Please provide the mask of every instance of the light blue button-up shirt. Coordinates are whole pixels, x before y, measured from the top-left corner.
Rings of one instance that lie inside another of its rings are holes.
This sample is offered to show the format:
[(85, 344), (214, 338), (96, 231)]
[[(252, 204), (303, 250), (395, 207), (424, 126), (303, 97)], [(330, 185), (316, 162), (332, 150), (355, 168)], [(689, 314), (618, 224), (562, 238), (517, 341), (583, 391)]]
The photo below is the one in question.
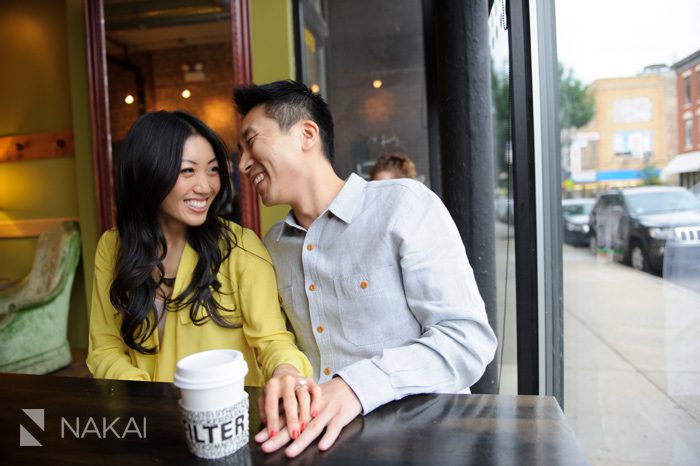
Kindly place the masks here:
[(488, 323), (484, 307), (458, 231), (446, 208), (435, 194), (419, 182), (407, 179), (367, 182), (353, 173), (327, 209), (306, 230), (299, 225), (291, 212), (267, 233), (265, 240), (275, 266), (282, 305), (297, 336), (299, 346), (308, 356), (314, 369), (314, 376), (321, 384), (335, 375), (343, 378), (360, 400), (365, 414), (383, 404), (411, 394), (440, 392), (453, 393), (464, 391), (479, 379), (496, 350), (496, 338)]

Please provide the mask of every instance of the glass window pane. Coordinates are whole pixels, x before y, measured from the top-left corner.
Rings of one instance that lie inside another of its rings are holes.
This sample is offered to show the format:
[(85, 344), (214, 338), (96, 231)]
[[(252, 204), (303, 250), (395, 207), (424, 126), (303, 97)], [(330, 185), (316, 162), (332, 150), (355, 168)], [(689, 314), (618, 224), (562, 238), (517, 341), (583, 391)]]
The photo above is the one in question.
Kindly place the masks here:
[(491, 54), (491, 78), (494, 170), (496, 174), (493, 187), (495, 207), (495, 237), (497, 304), (497, 332), (499, 347), (496, 357), (500, 359), (500, 381), (499, 394), (517, 394), (517, 342), (516, 337), (515, 262), (512, 173), (512, 157), (510, 127), (509, 73), (508, 62), (509, 58), (508, 35), (504, 22), (504, 14), (505, 2), (494, 2), (489, 19), (489, 43)]
[(359, 0), (350, 2), (327, 2), (328, 42), (328, 101), (334, 114), (336, 133), (336, 171), (343, 178), (355, 171), (369, 180), (369, 169), (381, 154), (396, 151), (406, 154), (415, 164), (418, 179), (430, 187), (422, 19), (421, 0), (387, 0), (380, 2), (369, 0)]
[[(564, 271), (565, 413), (591, 464), (700, 464), (700, 311), (700, 205), (689, 189), (700, 176), (694, 158), (693, 124), (699, 104), (692, 88), (700, 62), (700, 37), (690, 33), (700, 17), (700, 3), (690, 0), (671, 3), (592, 0), (588, 2), (556, 2), (558, 55), (561, 66), (562, 160), (564, 236), (563, 255)], [(587, 199), (596, 202), (590, 214), (568, 215), (568, 205)], [(595, 24), (595, 32), (582, 31), (580, 24)], [(619, 17), (634, 14), (635, 21), (619, 21)], [(594, 152), (596, 157), (585, 161), (585, 155)]]

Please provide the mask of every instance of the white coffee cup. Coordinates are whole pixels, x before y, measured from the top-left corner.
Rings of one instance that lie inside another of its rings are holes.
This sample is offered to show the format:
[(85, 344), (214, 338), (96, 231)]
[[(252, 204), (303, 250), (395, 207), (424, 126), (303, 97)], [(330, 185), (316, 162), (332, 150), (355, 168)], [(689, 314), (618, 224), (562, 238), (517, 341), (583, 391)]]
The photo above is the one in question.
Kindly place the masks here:
[(188, 446), (194, 455), (205, 458), (218, 458), (232, 453), (248, 443), (249, 435), (248, 396), (244, 389), (244, 379), (249, 369), (240, 351), (223, 349), (195, 353), (178, 361), (173, 383), (180, 389), (181, 395), (180, 401)]
[(207, 410), (218, 409), (233, 405), (242, 399), (245, 394), (244, 387), (244, 378), (249, 370), (241, 352), (234, 350), (222, 349), (196, 353), (181, 359), (177, 364), (174, 379), (174, 385), (180, 388), (183, 407), (192, 410)]

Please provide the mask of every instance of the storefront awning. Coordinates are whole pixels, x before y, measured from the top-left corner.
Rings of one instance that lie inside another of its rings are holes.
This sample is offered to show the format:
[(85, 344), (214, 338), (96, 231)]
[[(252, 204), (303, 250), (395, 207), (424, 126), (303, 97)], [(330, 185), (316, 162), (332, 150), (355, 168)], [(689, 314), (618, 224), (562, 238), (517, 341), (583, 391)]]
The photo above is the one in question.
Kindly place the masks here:
[(642, 178), (642, 174), (640, 170), (629, 169), (627, 170), (601, 170), (596, 173), (596, 181), (602, 182), (615, 181), (628, 181), (637, 180)]
[(675, 174), (700, 171), (700, 151), (691, 152), (677, 155), (661, 170), (661, 177), (665, 178), (670, 175)]

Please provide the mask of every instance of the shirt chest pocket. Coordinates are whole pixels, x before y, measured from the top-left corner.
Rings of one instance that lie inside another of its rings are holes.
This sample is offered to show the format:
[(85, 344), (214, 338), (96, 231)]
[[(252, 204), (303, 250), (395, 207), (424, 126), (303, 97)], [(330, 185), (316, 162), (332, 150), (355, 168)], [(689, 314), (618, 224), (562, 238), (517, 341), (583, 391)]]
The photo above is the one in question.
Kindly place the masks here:
[(381, 343), (385, 348), (389, 342), (401, 342), (413, 337), (418, 325), (407, 305), (399, 268), (392, 265), (334, 279), (334, 286), (338, 301), (339, 316), (345, 338), (356, 345), (361, 346)]

